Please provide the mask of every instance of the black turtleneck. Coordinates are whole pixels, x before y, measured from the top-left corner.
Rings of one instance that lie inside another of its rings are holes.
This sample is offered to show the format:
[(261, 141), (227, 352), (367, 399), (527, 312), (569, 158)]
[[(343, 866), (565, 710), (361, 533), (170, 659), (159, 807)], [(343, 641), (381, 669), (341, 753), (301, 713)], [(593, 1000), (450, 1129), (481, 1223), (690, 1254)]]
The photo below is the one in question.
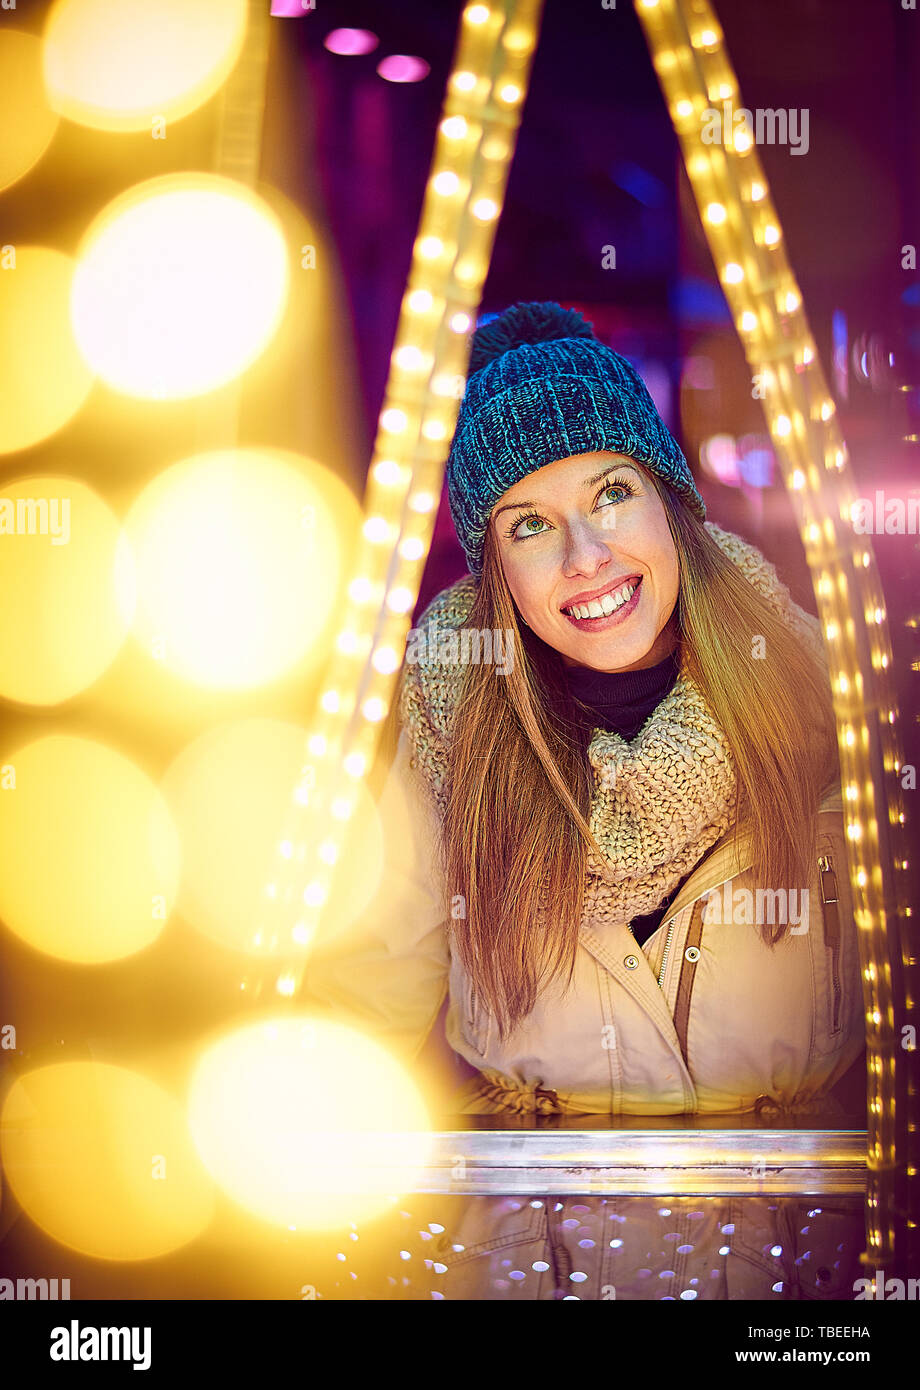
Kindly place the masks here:
[(645, 669), (623, 672), (603, 672), (583, 667), (565, 667), (565, 674), (570, 694), (595, 713), (598, 727), (617, 733), (627, 741), (631, 741), (640, 731), (648, 717), (674, 686), (679, 670), (676, 656), (672, 654), (656, 665)]
[[(638, 734), (652, 712), (673, 688), (679, 673), (678, 659), (672, 654), (659, 664), (642, 670), (608, 673), (582, 667), (565, 667), (565, 675), (570, 694), (593, 711), (597, 727), (618, 734), (628, 742)], [(668, 898), (651, 913), (633, 919), (629, 927), (640, 945), (654, 933), (683, 883), (689, 875), (685, 875)]]

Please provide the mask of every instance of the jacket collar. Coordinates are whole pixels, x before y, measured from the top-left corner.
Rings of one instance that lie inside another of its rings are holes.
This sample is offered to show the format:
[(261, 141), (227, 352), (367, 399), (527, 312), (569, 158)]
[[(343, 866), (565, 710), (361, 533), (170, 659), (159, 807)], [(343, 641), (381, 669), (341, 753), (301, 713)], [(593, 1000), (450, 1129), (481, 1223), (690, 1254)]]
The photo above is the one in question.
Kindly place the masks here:
[[(733, 829), (709, 851), (683, 885), (668, 909), (667, 920), (671, 919), (695, 900), (752, 867), (753, 859), (751, 837), (745, 829)], [(842, 814), (842, 801), (839, 786), (833, 785), (825, 794), (819, 806), (819, 817), (837, 820)]]

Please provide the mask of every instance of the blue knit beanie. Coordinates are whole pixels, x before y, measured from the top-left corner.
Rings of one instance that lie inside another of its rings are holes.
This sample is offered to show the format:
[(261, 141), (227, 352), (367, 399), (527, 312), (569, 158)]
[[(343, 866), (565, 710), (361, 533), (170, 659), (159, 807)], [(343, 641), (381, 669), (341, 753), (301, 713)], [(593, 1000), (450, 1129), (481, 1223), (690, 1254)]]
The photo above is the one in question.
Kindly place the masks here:
[(684, 454), (666, 428), (641, 378), (626, 359), (598, 341), (582, 314), (553, 302), (517, 303), (474, 331), (468, 377), (447, 462), (448, 499), (454, 525), (474, 578), (481, 578), (484, 540), (492, 507), (514, 483), (555, 460), (598, 451), (615, 451), (642, 463), (677, 491), (702, 518), (706, 508), (696, 488)]

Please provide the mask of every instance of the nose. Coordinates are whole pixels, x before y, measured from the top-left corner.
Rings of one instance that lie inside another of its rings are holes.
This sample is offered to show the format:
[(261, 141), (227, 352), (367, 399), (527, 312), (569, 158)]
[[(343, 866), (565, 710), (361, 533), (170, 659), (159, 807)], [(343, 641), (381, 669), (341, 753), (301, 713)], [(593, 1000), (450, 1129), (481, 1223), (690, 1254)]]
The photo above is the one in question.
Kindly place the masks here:
[(563, 563), (563, 574), (568, 578), (579, 576), (591, 578), (613, 557), (608, 546), (593, 527), (579, 520), (567, 527)]

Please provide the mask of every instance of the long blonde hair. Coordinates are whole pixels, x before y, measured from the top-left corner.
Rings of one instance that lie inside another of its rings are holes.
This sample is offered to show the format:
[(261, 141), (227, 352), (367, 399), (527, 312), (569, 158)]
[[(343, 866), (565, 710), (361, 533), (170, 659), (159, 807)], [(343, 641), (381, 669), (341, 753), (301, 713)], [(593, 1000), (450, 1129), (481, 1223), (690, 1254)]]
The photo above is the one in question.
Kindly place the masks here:
[[(574, 967), (589, 850), (599, 853), (588, 822), (594, 783), (586, 752), (595, 718), (569, 694), (561, 656), (521, 622), (505, 579), (491, 525), (486, 533), (483, 572), (465, 628), (512, 631), (515, 657), (508, 674), (498, 675), (490, 664), (467, 664), (453, 726), (442, 849), (446, 896), (462, 895), (466, 915), (453, 943), (478, 993), (494, 1014), (502, 1038), (533, 1010), (540, 985)], [(697, 685), (724, 735), (734, 762), (736, 793), (733, 822), (750, 830), (755, 878), (760, 885), (808, 885), (814, 858), (817, 808), (836, 766), (836, 738), (830, 691), (822, 666), (668, 486), (643, 469), (662, 499), (679, 559), (679, 655), (681, 671)], [(763, 637), (770, 659), (752, 661), (752, 638)], [(772, 945), (786, 933), (783, 923), (767, 933)]]

